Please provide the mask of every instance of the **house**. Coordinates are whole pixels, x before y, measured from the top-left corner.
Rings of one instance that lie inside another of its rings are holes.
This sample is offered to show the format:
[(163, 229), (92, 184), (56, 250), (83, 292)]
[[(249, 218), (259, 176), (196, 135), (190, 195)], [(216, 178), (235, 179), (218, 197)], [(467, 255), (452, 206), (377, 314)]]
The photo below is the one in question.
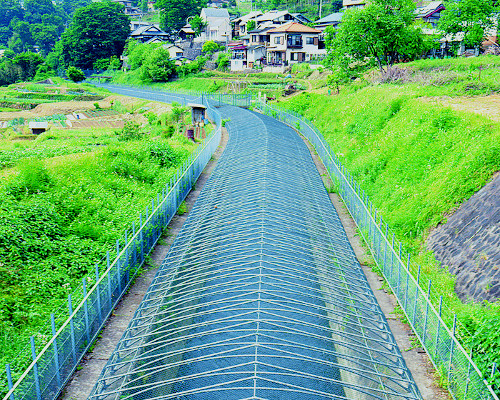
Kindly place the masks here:
[(177, 45), (173, 44), (164, 44), (162, 47), (168, 50), (169, 54), (171, 59), (184, 57), (183, 56), (184, 54), (184, 49)]
[(343, 7), (346, 8), (358, 7), (362, 7), (365, 5), (366, 1), (367, 0), (343, 0)]
[(131, 20), (130, 22), (130, 26), (131, 32), (132, 32), (139, 28), (143, 26), (150, 26), (151, 24), (150, 22), (138, 20)]
[(342, 19), (343, 13), (333, 13), (320, 19), (316, 21), (315, 20), (314, 27), (317, 29), (322, 31), (323, 32), (325, 31), (327, 27), (332, 26), (333, 28), (337, 28), (339, 24), (340, 24)]
[(181, 28), (178, 34), (179, 38), (182, 40), (190, 40), (194, 38), (195, 36), (195, 32), (189, 23)]
[(269, 38), (269, 43), (267, 47), (267, 63), (273, 65), (286, 65), (319, 59), (323, 58), (326, 54), (324, 43), (320, 41), (321, 30), (316, 29), (294, 22), (290, 22), (267, 31)]
[(135, 17), (142, 17), (143, 13), (141, 9), (137, 7), (133, 6), (132, 2), (128, 0), (111, 0), (112, 2), (120, 4), (124, 6), (124, 11), (123, 9), (124, 14)]
[(428, 4), (424, 6), (417, 7), (416, 12), (416, 19), (420, 19), (426, 23), (430, 23), (434, 29), (437, 27), (437, 22), (439, 21), (442, 11), (445, 10), (444, 3), (443, 1), (433, 1)]
[(246, 35), (243, 40), (233, 41), (228, 44), (228, 48), (231, 53), (230, 67), (231, 71), (240, 71), (253, 68), (255, 66), (264, 64), (266, 60), (266, 49), (265, 42), (261, 42), (257, 39), (253, 42), (250, 41), (250, 35)]
[(295, 21), (293, 15), (287, 11), (272, 10), (265, 13), (255, 18), (256, 24), (257, 27), (262, 25), (272, 23), (270, 24), (279, 25), (284, 24), (288, 22)]
[(205, 30), (206, 31), (202, 33), (201, 38), (202, 41), (206, 41), (211, 40), (221, 42), (227, 42), (231, 37), (232, 29), (230, 23), (230, 18), (227, 9), (203, 8), (200, 14), (201, 19), (207, 24)]
[(312, 22), (311, 20), (302, 14), (300, 13), (293, 13), (291, 14), (292, 16), (294, 21), (303, 24), (307, 24)]
[(250, 13), (240, 17), (234, 19), (230, 22), (233, 24), (233, 37), (238, 37), (242, 36), (246, 34), (246, 30), (247, 24), (252, 18), (253, 20), (257, 17), (263, 14), (261, 11), (252, 11)]
[(158, 25), (150, 24), (146, 26), (141, 26), (131, 33), (130, 37), (142, 43), (159, 43), (167, 41), (170, 39), (170, 35), (160, 29)]

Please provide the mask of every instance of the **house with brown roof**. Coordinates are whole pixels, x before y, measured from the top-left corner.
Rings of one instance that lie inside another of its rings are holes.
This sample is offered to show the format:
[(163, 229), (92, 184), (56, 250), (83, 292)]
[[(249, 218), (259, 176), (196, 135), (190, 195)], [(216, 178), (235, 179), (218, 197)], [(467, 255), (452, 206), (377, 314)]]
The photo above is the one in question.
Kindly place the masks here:
[(266, 31), (269, 36), (269, 42), (267, 46), (267, 63), (270, 65), (287, 65), (295, 63), (306, 62), (324, 58), (326, 51), (324, 44), (320, 39), (322, 31), (294, 22), (290, 22)]

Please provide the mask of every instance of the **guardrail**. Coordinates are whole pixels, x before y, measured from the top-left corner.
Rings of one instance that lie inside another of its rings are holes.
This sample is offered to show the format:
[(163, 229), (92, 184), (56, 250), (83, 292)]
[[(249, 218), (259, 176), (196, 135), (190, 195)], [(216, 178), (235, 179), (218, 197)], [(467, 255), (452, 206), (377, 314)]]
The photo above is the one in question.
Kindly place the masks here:
[(69, 316), (57, 330), (54, 314), (51, 318), (52, 336), (37, 355), (35, 345), (35, 340), (32, 336), (30, 346), (32, 362), (13, 385), (9, 364), (6, 368), (9, 391), (2, 400), (44, 400), (55, 399), (71, 376), (82, 358), (91, 346), (118, 302), (131, 284), (144, 262), (147, 255), (152, 249), (212, 156), (220, 141), (221, 135), (221, 116), (210, 103), (206, 101), (208, 117), (216, 123), (217, 127), (189, 157), (177, 172), (163, 191), (157, 195), (156, 199), (152, 199), (151, 206), (146, 208), (145, 214), (140, 214), (139, 226), (132, 225), (131, 237), (126, 240), (123, 248), (117, 240), (116, 257), (113, 261), (108, 251), (106, 259), (106, 271), (101, 274), (96, 266), (96, 282), (88, 291), (83, 279), (82, 299), (77, 306), (73, 309), (71, 294), (68, 299)]
[(441, 316), (442, 298), (438, 311), (430, 299), (431, 281), (425, 291), (420, 285), (420, 270), (416, 280), (410, 270), (410, 257), (405, 262), (400, 247), (395, 247), (394, 238), (389, 236), (389, 228), (358, 184), (347, 171), (316, 127), (299, 114), (292, 111), (286, 111), (258, 101), (255, 106), (264, 113), (277, 119), (297, 129), (313, 145), (328, 171), (352, 217), (355, 221), (375, 261), (395, 296), (409, 323), (454, 399), (479, 400), (491, 399), (498, 400), (497, 396), (467, 352), (455, 337), (456, 317), (452, 329), (446, 325)]

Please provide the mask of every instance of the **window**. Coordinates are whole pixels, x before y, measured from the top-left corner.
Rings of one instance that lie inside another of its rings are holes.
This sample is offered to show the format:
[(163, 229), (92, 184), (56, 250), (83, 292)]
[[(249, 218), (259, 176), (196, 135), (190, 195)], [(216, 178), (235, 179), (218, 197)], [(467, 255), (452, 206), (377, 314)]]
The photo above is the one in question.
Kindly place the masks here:
[(314, 38), (312, 37), (307, 37), (306, 40), (306, 44), (310, 45), (314, 45)]
[(277, 36), (279, 37), (275, 37), (274, 42), (276, 44), (281, 44), (284, 42), (282, 41), (283, 37), (281, 36)]
[(257, 42), (257, 35), (252, 35), (252, 42)]
[(298, 53), (291, 53), (291, 61), (297, 61), (298, 59)]

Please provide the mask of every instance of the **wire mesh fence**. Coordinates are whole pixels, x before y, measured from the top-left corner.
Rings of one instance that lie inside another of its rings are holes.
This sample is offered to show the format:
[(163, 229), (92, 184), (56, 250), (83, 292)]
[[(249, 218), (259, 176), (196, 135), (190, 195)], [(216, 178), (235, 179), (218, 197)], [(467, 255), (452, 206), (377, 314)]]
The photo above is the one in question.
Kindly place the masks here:
[(196, 400), (219, 399), (393, 399), (422, 399), (397, 345), (388, 324), (362, 271), (305, 144), (295, 132), (272, 118), (232, 107), (223, 107), (220, 114), (229, 121), (230, 140), (130, 323), (103, 371), (89, 399), (175, 399)]
[(497, 395), (490, 386), (469, 355), (455, 336), (456, 317), (452, 328), (446, 325), (442, 317), (442, 298), (437, 309), (430, 299), (431, 293), (431, 284), (430, 280), (427, 289), (420, 286), (420, 272), (414, 277), (410, 269), (410, 259), (404, 260), (400, 247), (395, 246), (394, 236), (389, 236), (389, 228), (352, 176), (346, 170), (316, 127), (299, 114), (289, 110), (283, 110), (259, 101), (256, 105), (263, 113), (273, 117), (295, 128), (310, 141), (318, 153), (329, 173), (350, 213), (355, 221), (377, 264), (398, 301), (408, 321), (454, 399), (498, 399)]
[[(6, 366), (4, 377), (7, 381), (9, 390), (3, 400), (47, 400), (56, 398), (76, 368), (79, 362), (96, 338), (108, 317), (139, 271), (147, 255), (152, 249), (182, 202), (190, 191), (220, 142), (221, 134), (221, 119), (217, 110), (206, 101), (208, 117), (218, 126), (189, 157), (179, 169), (165, 189), (154, 198), (139, 219), (138, 225), (133, 223), (131, 229), (127, 231), (123, 240), (116, 243), (116, 258), (108, 253), (104, 261), (105, 271), (101, 271), (96, 264), (95, 284), (87, 289), (87, 281), (83, 280), (81, 288), (73, 296), (69, 296), (67, 304), (69, 316), (60, 324), (60, 314), (56, 317), (52, 314), (50, 335), (44, 334), (43, 347), (37, 354), (35, 340), (32, 336), (30, 345), (17, 359), (14, 365), (24, 368), (20, 371), (11, 371), (10, 365)], [(27, 356), (31, 356), (32, 361), (26, 369)], [(13, 373), (20, 378), (13, 384)]]

